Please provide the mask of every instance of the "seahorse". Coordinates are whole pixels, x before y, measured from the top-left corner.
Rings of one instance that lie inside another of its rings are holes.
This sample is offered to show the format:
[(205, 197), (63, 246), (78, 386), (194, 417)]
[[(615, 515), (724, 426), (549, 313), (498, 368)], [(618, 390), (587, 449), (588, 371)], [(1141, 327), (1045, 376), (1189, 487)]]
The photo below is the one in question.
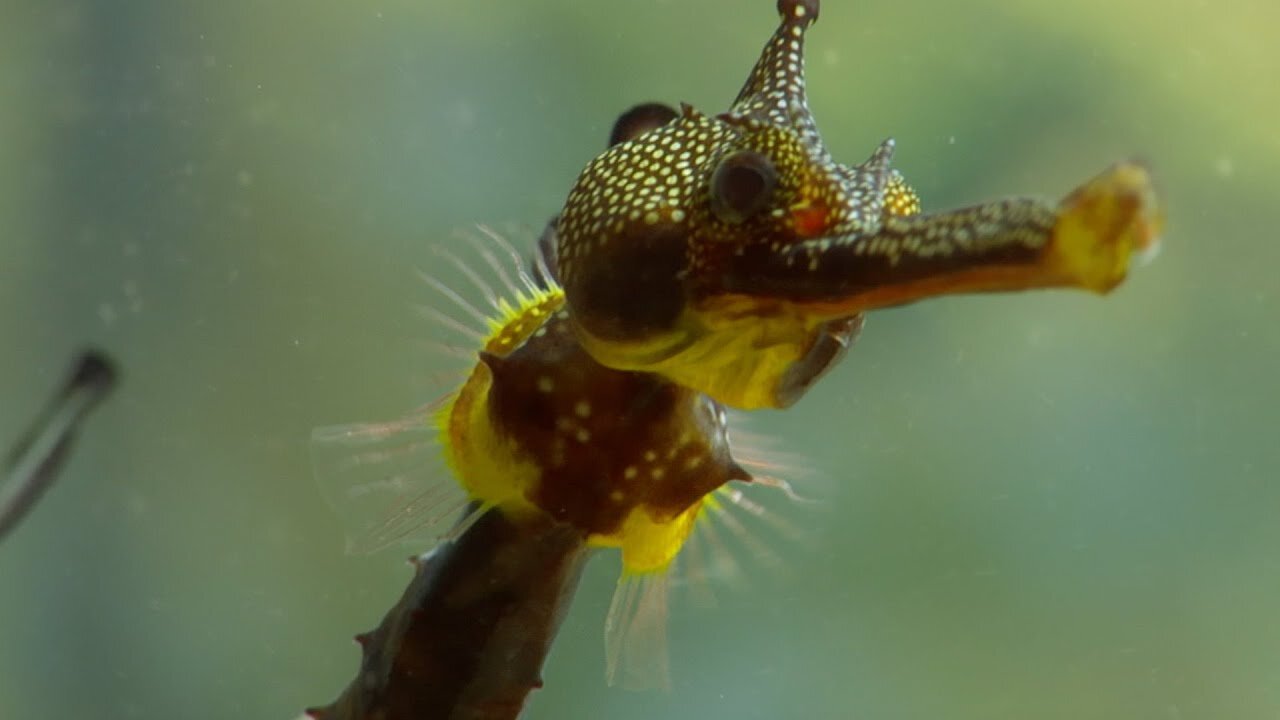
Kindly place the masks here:
[(794, 403), (843, 357), (869, 311), (943, 294), (1067, 287), (1106, 293), (1124, 279), (1132, 255), (1154, 248), (1162, 222), (1149, 174), (1140, 164), (1122, 161), (1054, 203), (1014, 198), (954, 211), (924, 214), (918, 195), (890, 164), (894, 143), (887, 139), (862, 164), (840, 165), (828, 152), (808, 107), (804, 77), (803, 40), (820, 12), (818, 0), (778, 0), (780, 22), (730, 108), (716, 115), (655, 104), (641, 105), (619, 118), (608, 148), (584, 169), (540, 242), (545, 256), (532, 283), (492, 321), (469, 377), (432, 416), (453, 473), (470, 498), (472, 523), (422, 561), (409, 590), (376, 632), (361, 637), (366, 659), (361, 673), (335, 705), (311, 711), (312, 717), (514, 717), (520, 711), (576, 583), (586, 547), (620, 547), (624, 572), (606, 630), (609, 680), (625, 682), (631, 671), (664, 679), (665, 664), (634, 646), (661, 643), (666, 572), (721, 488), (754, 479), (729, 443), (725, 408), (784, 408)]

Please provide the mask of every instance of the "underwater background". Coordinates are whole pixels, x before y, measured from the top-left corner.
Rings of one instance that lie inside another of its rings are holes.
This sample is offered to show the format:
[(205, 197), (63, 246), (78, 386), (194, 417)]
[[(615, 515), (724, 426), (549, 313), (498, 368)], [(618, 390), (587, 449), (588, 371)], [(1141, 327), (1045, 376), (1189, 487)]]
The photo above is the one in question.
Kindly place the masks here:
[[(307, 442), (313, 426), (393, 418), (441, 394), (451, 363), (430, 345), (454, 341), (414, 309), (439, 300), (414, 272), (441, 267), (432, 245), (464, 246), (476, 223), (491, 223), (522, 247), (530, 244), (623, 109), (646, 99), (723, 110), (777, 21), (771, 0), (258, 2), (2, 0), (0, 33), (0, 448), (15, 441), (85, 345), (100, 346), (119, 360), (125, 381), (89, 423), (58, 485), (0, 550), (0, 718), (288, 718), (337, 696), (358, 667), (352, 634), (373, 627), (410, 579), (406, 548), (358, 558), (343, 555), (343, 530), (312, 479)], [(604, 685), (602, 627), (617, 571), (616, 553), (592, 561), (526, 718), (1277, 718), (1280, 708), (1280, 246), (1275, 228), (1280, 171), (1280, 4), (1258, 1), (828, 0), (808, 39), (809, 99), (834, 156), (858, 163), (887, 135), (899, 142), (895, 163), (933, 210), (1019, 193), (1058, 197), (1116, 160), (1137, 154), (1152, 165), (1168, 212), (1163, 254), (1105, 299), (1074, 292), (951, 298), (873, 314), (848, 359), (792, 410), (755, 414), (749, 425), (806, 467), (792, 482), (813, 504), (752, 495), (802, 532), (757, 534), (779, 559), (771, 564), (738, 547), (739, 583), (713, 583), (714, 608), (677, 594), (672, 608), (672, 693), (629, 693)]]

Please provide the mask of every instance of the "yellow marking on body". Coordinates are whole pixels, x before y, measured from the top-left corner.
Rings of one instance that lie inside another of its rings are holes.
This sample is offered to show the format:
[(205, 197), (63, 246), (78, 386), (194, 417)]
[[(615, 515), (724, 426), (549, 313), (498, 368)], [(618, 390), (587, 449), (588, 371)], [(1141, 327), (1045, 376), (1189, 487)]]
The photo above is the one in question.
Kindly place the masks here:
[(606, 535), (592, 535), (588, 540), (591, 545), (598, 547), (617, 547), (621, 549), (624, 575), (632, 575), (663, 572), (668, 568), (691, 533), (704, 499), (674, 517), (667, 519), (654, 518), (645, 507), (637, 507), (632, 510), (618, 532)]
[[(510, 438), (502, 437), (489, 414), (487, 398), (493, 379), (490, 368), (482, 362), (476, 364), (470, 376), (434, 418), (446, 461), (471, 499), (488, 506), (501, 506), (514, 510), (535, 508), (525, 497), (540, 479), (541, 471)], [(526, 340), (564, 304), (564, 293), (555, 288), (516, 298), (515, 306), (504, 298), (499, 301), (500, 316), (489, 319), (491, 333), (484, 345), (484, 351), (504, 357)], [(537, 381), (539, 389), (549, 393), (553, 390), (551, 379), (544, 376)]]

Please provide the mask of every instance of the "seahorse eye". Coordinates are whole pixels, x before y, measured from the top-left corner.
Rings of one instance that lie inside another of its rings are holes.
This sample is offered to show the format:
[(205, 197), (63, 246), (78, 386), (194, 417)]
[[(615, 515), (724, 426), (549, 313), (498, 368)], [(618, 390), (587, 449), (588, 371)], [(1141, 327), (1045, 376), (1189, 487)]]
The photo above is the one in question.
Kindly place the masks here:
[(766, 205), (777, 184), (777, 174), (772, 162), (762, 154), (752, 151), (739, 151), (730, 154), (721, 161), (713, 173), (711, 181), (711, 201), (713, 211), (723, 220), (735, 223), (741, 223)]

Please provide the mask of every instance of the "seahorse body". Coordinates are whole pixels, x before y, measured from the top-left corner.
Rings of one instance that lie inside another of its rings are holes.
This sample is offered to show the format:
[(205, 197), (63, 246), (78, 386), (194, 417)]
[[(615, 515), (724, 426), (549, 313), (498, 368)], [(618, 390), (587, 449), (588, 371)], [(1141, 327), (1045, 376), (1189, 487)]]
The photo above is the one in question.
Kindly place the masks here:
[[(538, 512), (579, 529), (593, 545), (621, 547), (626, 571), (640, 573), (665, 570), (688, 534), (703, 498), (729, 480), (749, 480), (749, 475), (732, 460), (727, 441), (724, 412), (715, 401), (654, 374), (610, 369), (596, 362), (582, 347), (572, 329), (558, 288), (512, 312), (510, 319), (498, 328), (468, 380), (439, 418), (449, 458), (462, 484), (476, 500), (511, 513)], [(523, 335), (518, 342), (509, 342), (512, 335)]]
[[(862, 164), (840, 165), (828, 153), (808, 108), (803, 75), (803, 36), (818, 16), (818, 0), (779, 0), (781, 21), (729, 111), (715, 115), (649, 103), (620, 117), (608, 149), (585, 167), (540, 245), (552, 249), (543, 277), (563, 284), (518, 300), (498, 317), (468, 379), (436, 418), (450, 464), (474, 503), (487, 512), (475, 532), (493, 533), (493, 556), (477, 577), (438, 582), (421, 572), (403, 601), (366, 644), (366, 675), (321, 717), (409, 717), (412, 707), (389, 713), (386, 698), (427, 697), (404, 690), (405, 682), (445, 688), (431, 698), (472, 698), (467, 703), (415, 708), (439, 716), (512, 717), (537, 680), (524, 672), (487, 707), (476, 689), (503, 672), (477, 660), (460, 679), (417, 657), (427, 649), (408, 641), (415, 609), (450, 598), (485, 599), (485, 589), (521, 587), (545, 607), (528, 647), (546, 649), (573, 581), (582, 545), (621, 547), (625, 575), (659, 578), (676, 556), (713, 493), (730, 481), (752, 479), (732, 456), (722, 407), (783, 407), (793, 403), (843, 356), (869, 310), (948, 293), (1073, 287), (1105, 293), (1123, 279), (1131, 253), (1152, 247), (1161, 224), (1148, 173), (1138, 164), (1120, 163), (1053, 205), (1020, 198), (954, 211), (922, 215), (918, 196), (889, 164), (894, 144), (886, 140)], [(556, 527), (562, 561), (546, 558), (550, 586), (534, 591), (517, 569), (529, 548), (520, 544), (522, 527), (533, 544)], [(454, 637), (465, 629), (430, 626), (421, 637)], [(470, 530), (447, 548), (467, 547)], [(476, 617), (472, 603), (465, 612), (438, 617)], [(659, 612), (646, 619), (645, 630), (662, 621)], [(511, 604), (496, 603), (492, 612), (510, 612)]]

